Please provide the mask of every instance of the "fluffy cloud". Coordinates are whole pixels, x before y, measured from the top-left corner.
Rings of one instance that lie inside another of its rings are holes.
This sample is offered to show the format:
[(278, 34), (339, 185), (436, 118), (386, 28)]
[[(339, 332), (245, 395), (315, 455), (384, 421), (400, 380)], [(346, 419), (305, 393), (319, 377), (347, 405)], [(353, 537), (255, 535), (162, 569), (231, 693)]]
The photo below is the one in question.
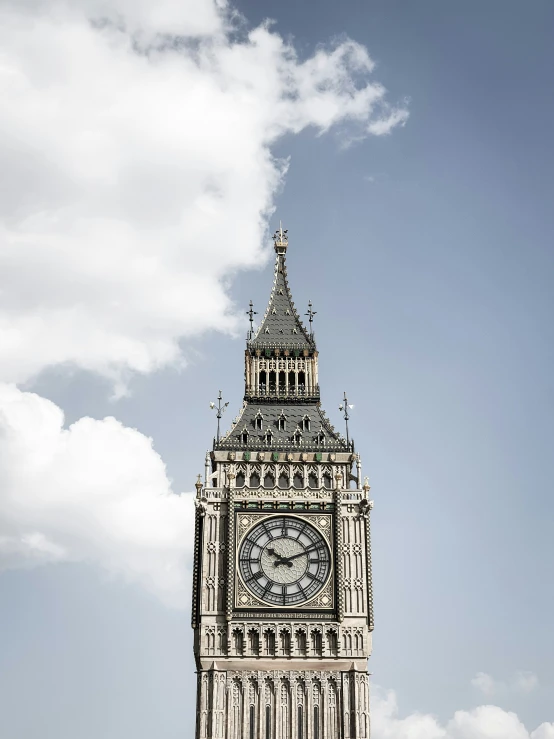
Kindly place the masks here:
[(383, 691), (377, 687), (372, 698), (372, 718), (371, 731), (372, 739), (554, 739), (554, 723), (544, 723), (535, 730), (529, 732), (516, 714), (492, 705), (481, 706), (469, 711), (462, 710), (455, 712), (453, 718), (443, 725), (433, 716), (427, 714), (415, 713), (400, 719), (396, 695), (393, 691)]
[(189, 603), (188, 568), (192, 535), (192, 496), (173, 494), (162, 460), (154, 450), (150, 439), (110, 417), (100, 420), (84, 417), (66, 429), (62, 411), (50, 401), (8, 385), (0, 385), (0, 568), (17, 567), (64, 561), (79, 561), (91, 563), (139, 584), (158, 595), (169, 605), (183, 607)]
[(496, 694), (500, 694), (508, 692), (529, 693), (536, 689), (539, 684), (538, 678), (533, 672), (525, 671), (518, 671), (509, 682), (500, 681), (496, 680), (488, 674), (483, 672), (478, 672), (472, 680), (471, 684), (485, 695), (490, 697)]
[(339, 123), (347, 135), (383, 135), (406, 120), (406, 110), (387, 105), (384, 87), (370, 77), (374, 66), (365, 48), (347, 39), (304, 60), (268, 24), (247, 32), (229, 8), (209, 0), (0, 0), (0, 87), (3, 111), (0, 123), (0, 273), (0, 381), (20, 383), (31, 378), (47, 366), (69, 363), (103, 374), (123, 386), (127, 372), (151, 372), (163, 365), (183, 363), (179, 340), (212, 329), (234, 331), (236, 318), (225, 288), (235, 271), (263, 264), (267, 252), (261, 247), (274, 196), (283, 179), (287, 164), (272, 157), (272, 147), (280, 137), (311, 127), (322, 133)]

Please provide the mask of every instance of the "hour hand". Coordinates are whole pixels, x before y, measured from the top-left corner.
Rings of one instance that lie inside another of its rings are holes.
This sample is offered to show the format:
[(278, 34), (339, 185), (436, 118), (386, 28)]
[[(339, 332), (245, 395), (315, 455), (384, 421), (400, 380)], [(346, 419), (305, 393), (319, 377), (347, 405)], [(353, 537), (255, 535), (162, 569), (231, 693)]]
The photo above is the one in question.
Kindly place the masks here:
[(292, 562), (291, 564), (288, 560), (289, 559), (284, 557), (277, 552), (276, 552), (274, 548), (268, 548), (267, 551), (268, 553), (277, 557), (275, 561), (273, 566), (275, 567), (281, 564), (285, 564), (290, 567), (292, 566)]

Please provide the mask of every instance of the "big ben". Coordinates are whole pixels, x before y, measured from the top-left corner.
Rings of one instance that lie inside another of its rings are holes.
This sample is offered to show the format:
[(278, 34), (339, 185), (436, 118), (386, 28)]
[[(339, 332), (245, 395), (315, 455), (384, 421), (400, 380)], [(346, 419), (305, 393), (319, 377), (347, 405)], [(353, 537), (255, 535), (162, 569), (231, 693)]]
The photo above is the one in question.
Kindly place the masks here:
[(370, 547), (370, 515), (369, 484), (362, 482), (361, 459), (352, 440), (336, 432), (321, 407), (318, 374), (319, 357), (312, 328), (313, 308), (308, 308), (309, 328), (302, 323), (291, 296), (286, 273), (287, 233), (281, 229), (274, 235), (275, 273), (268, 306), (256, 331), (253, 327), (253, 308), (245, 353), (245, 390), (242, 408), (229, 431), (215, 438), (212, 450), (206, 455), (205, 480), (197, 483), (192, 616), (197, 677), (196, 739), (368, 739), (370, 732), (368, 659), (372, 650), (373, 611)]

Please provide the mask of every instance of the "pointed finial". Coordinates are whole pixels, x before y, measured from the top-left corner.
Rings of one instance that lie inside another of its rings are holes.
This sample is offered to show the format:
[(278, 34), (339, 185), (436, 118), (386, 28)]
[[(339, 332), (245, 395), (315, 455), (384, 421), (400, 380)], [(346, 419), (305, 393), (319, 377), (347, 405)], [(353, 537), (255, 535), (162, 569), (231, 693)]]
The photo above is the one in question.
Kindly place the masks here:
[(210, 409), (217, 411), (216, 418), (217, 416), (217, 444), (220, 440), (220, 421), (224, 412), (229, 404), (229, 402), (222, 403), (223, 399), (222, 394), (220, 389), (217, 400), (218, 401), (217, 406), (214, 401), (209, 404)]
[(278, 254), (285, 254), (288, 244), (288, 229), (283, 230), (281, 220), (279, 230), (274, 233), (273, 238), (275, 250)]
[(203, 486), (201, 479), (201, 475), (199, 473), (195, 485), (197, 491), (197, 495), (199, 496)]
[(349, 433), (348, 422), (350, 418), (349, 411), (354, 408), (354, 404), (349, 404), (347, 397), (346, 392), (344, 392), (343, 402), (339, 406), (339, 410), (344, 412), (343, 417), (345, 421), (346, 431), (346, 439), (348, 445), (349, 443)]
[(253, 333), (254, 329), (253, 327), (254, 315), (257, 315), (257, 312), (253, 310), (253, 304), (252, 300), (250, 300), (249, 305), (249, 310), (245, 313), (249, 316), (250, 326), (250, 334), (248, 338), (252, 338)]
[(309, 318), (310, 328), (310, 333), (313, 338), (313, 319), (317, 312), (312, 310), (313, 305), (312, 307), (311, 299), (308, 304), (308, 310), (306, 314)]

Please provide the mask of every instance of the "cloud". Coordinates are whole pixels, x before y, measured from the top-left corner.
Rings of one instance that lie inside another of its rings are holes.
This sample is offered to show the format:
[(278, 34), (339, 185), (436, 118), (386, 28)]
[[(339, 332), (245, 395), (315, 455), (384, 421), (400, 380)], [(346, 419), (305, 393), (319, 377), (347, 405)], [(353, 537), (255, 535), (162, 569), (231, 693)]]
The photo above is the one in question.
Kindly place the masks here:
[(492, 677), (486, 673), (478, 672), (475, 676), (471, 681), (472, 686), (476, 688), (481, 691), (485, 695), (490, 696), (494, 694), (498, 688), (498, 685)]
[(262, 245), (275, 194), (282, 184), (288, 163), (275, 159), (271, 148), (281, 137), (311, 128), (322, 134), (338, 124), (343, 136), (384, 135), (406, 120), (407, 110), (389, 105), (384, 87), (372, 77), (374, 64), (364, 47), (346, 38), (303, 59), (267, 24), (251, 30), (228, 5), (207, 0), (5, 0), (0, 3), (1, 91), (3, 111), (0, 126), (0, 381), (20, 383), (31, 379), (45, 367), (68, 363), (107, 376), (123, 391), (129, 372), (149, 373), (165, 365), (179, 366), (184, 362), (180, 340), (212, 329), (233, 332), (238, 320), (226, 290), (236, 270), (260, 267), (269, 255)]
[(174, 495), (161, 458), (154, 450), (150, 439), (110, 417), (99, 420), (84, 417), (65, 429), (63, 411), (53, 403), (32, 393), (21, 391), (13, 386), (0, 384), (0, 568), (5, 569), (66, 561), (90, 563), (145, 588), (171, 606), (184, 607), (189, 605), (190, 584), (187, 570), (191, 553), (193, 501), (191, 495)]
[(453, 717), (444, 724), (440, 723), (435, 716), (416, 712), (400, 719), (396, 693), (390, 690), (386, 692), (376, 686), (373, 690), (372, 704), (371, 735), (373, 739), (554, 739), (554, 723), (543, 723), (536, 730), (529, 732), (514, 712), (509, 712), (493, 705), (480, 706), (471, 710), (457, 710)]
[(528, 694), (537, 688), (539, 684), (538, 678), (533, 672), (525, 671), (518, 671), (509, 682), (500, 681), (496, 680), (488, 674), (483, 672), (478, 672), (471, 681), (471, 684), (485, 695), (490, 697), (496, 694), (501, 694), (511, 692)]

